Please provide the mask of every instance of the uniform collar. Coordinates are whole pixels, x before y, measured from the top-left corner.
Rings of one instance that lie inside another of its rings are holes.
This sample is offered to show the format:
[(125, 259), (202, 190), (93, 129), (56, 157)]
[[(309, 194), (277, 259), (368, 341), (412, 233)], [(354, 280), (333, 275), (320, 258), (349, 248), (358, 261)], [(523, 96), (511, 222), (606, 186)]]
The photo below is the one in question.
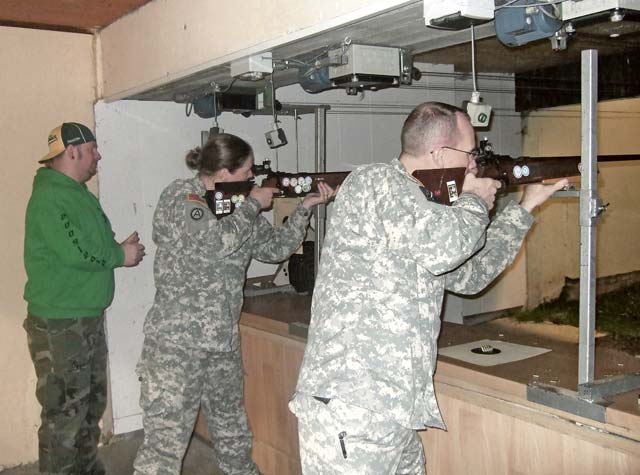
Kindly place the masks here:
[(194, 190), (194, 192), (201, 196), (204, 196), (207, 190), (206, 189), (204, 184), (198, 175), (196, 175), (190, 180), (193, 186)]
[(406, 169), (402, 163), (398, 158), (394, 158), (391, 162), (391, 166), (396, 170), (401, 173), (409, 179), (414, 182), (420, 185), (420, 187), (424, 185), (418, 180), (414, 177), (408, 173)]

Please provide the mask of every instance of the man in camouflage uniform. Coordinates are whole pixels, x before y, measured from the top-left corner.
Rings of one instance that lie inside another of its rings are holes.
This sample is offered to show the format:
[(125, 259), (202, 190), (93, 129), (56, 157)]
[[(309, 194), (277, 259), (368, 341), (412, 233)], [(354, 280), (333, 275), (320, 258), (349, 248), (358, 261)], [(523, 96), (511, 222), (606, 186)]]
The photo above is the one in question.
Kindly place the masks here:
[(24, 326), (27, 332), (29, 349), (37, 377), (36, 396), (42, 407), (39, 435), (39, 472), (52, 474), (103, 475), (105, 471), (96, 455), (100, 433), (99, 422), (105, 409), (107, 394), (107, 349), (105, 340), (103, 312), (110, 305), (114, 295), (114, 267), (137, 265), (145, 254), (136, 232), (121, 244), (116, 242), (110, 224), (97, 199), (87, 188), (86, 183), (97, 171), (97, 163), (101, 159), (92, 130), (81, 124), (69, 122), (53, 129), (49, 135), (49, 153), (39, 161), (44, 165), (37, 171), (26, 215), (24, 259), (28, 279), (23, 296), (28, 303), (28, 313)]
[[(243, 291), (247, 268), (252, 258), (271, 263), (280, 262), (289, 257), (302, 242), (313, 206), (330, 198), (334, 191), (323, 186), (319, 195), (308, 195), (283, 226), (274, 228), (259, 212), (271, 205), (273, 189), (255, 187), (246, 201), (230, 215), (217, 220), (203, 197), (213, 177), (201, 175), (191, 179), (174, 181), (162, 193), (154, 215), (153, 240), (158, 245), (154, 265), (156, 297), (144, 324), (145, 341), (137, 370), (141, 383), (141, 403), (145, 437), (134, 463), (135, 474), (176, 475), (180, 473), (182, 460), (192, 433), (199, 407), (203, 408), (221, 473), (232, 475), (258, 474), (257, 468), (251, 457), (252, 436), (245, 412), (243, 397), (243, 376), (238, 325), (243, 299)], [(236, 174), (248, 179), (253, 160), (252, 155)]]
[(363, 165), (347, 177), (334, 204), (312, 302), (312, 314), (307, 345), (295, 395), (289, 406), (298, 417), (301, 460), (304, 474), (422, 474), (425, 470), (425, 459), (417, 430), (444, 426), (436, 401), (433, 384), (442, 301), (445, 290), (466, 294), (475, 294), (487, 286), (513, 260), (532, 222), (531, 210), (567, 182), (548, 187), (536, 184), (527, 189), (520, 205), (511, 203), (490, 223), (489, 216), (499, 182), (467, 174), (460, 197), (451, 207), (426, 199), (430, 194), (410, 175), (415, 169), (474, 168), (475, 133), (464, 111), (441, 103), (426, 103), (417, 107), (409, 116), (402, 130), (402, 155), (388, 164)]

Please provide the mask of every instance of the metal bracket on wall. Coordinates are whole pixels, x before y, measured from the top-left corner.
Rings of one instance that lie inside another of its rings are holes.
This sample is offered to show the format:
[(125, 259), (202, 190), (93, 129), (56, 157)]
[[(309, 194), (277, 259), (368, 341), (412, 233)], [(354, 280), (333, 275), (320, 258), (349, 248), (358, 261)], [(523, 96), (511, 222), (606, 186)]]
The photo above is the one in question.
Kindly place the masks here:
[(571, 189), (556, 191), (552, 196), (552, 197), (557, 198), (579, 198), (580, 196), (580, 191), (574, 188), (569, 188)]
[(553, 386), (541, 384), (529, 384), (527, 387), (527, 399), (530, 401), (567, 412), (582, 417), (598, 421), (603, 423), (606, 422), (606, 406), (611, 403), (604, 401), (589, 401), (579, 398), (576, 392)]

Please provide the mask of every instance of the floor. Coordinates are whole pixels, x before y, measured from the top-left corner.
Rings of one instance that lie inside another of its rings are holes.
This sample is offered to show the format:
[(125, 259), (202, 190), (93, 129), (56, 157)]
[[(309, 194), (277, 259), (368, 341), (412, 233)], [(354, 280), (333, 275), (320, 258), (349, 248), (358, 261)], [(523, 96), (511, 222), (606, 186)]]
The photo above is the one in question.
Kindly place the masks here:
[[(129, 475), (133, 473), (132, 465), (138, 448), (142, 440), (143, 431), (138, 431), (112, 438), (109, 444), (100, 448), (100, 457), (106, 469), (108, 475)], [(219, 474), (213, 454), (213, 450), (208, 444), (198, 437), (193, 437), (184, 460), (182, 475), (215, 475)], [(34, 463), (0, 471), (1, 475), (39, 475), (37, 463)]]

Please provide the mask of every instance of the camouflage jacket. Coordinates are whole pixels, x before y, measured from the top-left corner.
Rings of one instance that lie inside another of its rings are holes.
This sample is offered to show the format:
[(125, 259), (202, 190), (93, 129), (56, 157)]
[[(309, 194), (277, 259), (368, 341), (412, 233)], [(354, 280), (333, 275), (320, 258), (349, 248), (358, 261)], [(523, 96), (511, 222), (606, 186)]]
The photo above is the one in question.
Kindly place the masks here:
[[(445, 289), (464, 294), (477, 293), (490, 283), (514, 258), (533, 220), (533, 216), (517, 204), (509, 204), (489, 226), (487, 205), (476, 195), (464, 192), (453, 206), (445, 206), (427, 200), (417, 181), (407, 173), (398, 159), (388, 164), (374, 164), (361, 167), (349, 175), (334, 203), (312, 302), (312, 313), (308, 341), (296, 390), (301, 394), (340, 399), (344, 402), (383, 414), (407, 428), (423, 429), (427, 426), (444, 427), (434, 393), (433, 377), (436, 361), (442, 299)], [(296, 412), (295, 397), (290, 407)]]
[(204, 199), (205, 187), (197, 176), (188, 180), (175, 180), (162, 193), (153, 218), (153, 240), (157, 246), (154, 264), (154, 274), (156, 290), (154, 302), (146, 317), (144, 328), (145, 336), (185, 346), (211, 351), (231, 351), (239, 346), (238, 324), (243, 298), (243, 290), (247, 268), (252, 258), (273, 263), (285, 260), (302, 242), (311, 212), (299, 205), (284, 225), (274, 228), (260, 213), (259, 202), (249, 197), (243, 206), (227, 217), (217, 220)]

